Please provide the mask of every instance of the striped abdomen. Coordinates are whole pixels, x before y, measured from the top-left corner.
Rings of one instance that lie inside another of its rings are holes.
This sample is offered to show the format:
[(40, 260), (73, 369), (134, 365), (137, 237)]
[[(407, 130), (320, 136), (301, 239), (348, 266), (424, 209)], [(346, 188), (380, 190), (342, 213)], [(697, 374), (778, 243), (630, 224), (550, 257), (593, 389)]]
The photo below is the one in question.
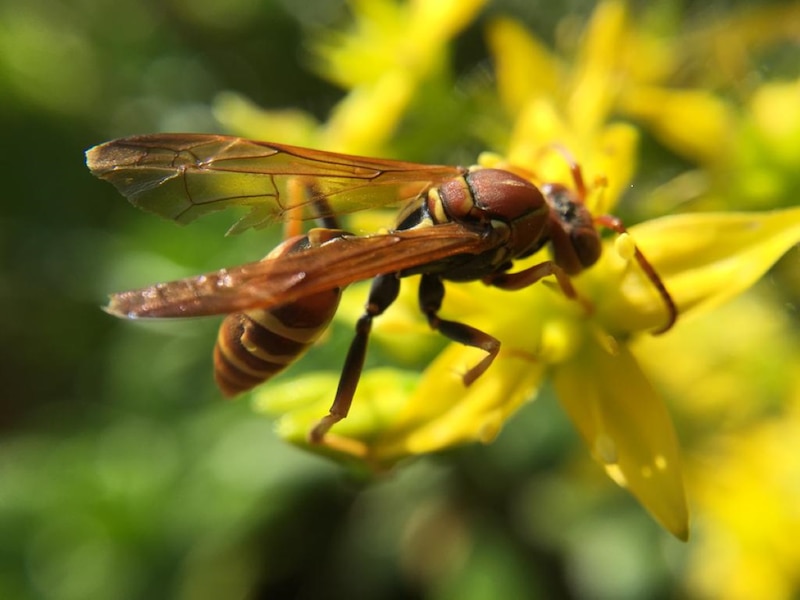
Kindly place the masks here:
[[(258, 309), (229, 315), (225, 318), (220, 328), (214, 352), (215, 381), (224, 395), (230, 397), (250, 389), (279, 373), (299, 358), (319, 337), (329, 325), (339, 305), (341, 290), (337, 288), (298, 299), (292, 303), (265, 310)], [(271, 258), (300, 250), (309, 246), (308, 238), (303, 236), (288, 240), (276, 248), (267, 258)]]

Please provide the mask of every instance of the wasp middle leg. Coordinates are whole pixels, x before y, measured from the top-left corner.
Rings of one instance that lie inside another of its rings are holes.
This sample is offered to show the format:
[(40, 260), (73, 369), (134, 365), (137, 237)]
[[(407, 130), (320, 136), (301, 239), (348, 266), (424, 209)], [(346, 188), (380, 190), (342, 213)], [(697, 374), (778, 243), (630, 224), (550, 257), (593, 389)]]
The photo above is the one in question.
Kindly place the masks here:
[(373, 319), (383, 313), (396, 299), (399, 293), (400, 281), (397, 274), (392, 273), (378, 276), (373, 280), (365, 311), (356, 323), (356, 334), (348, 351), (335, 397), (328, 414), (317, 423), (309, 433), (309, 442), (314, 443), (321, 443), (325, 435), (333, 425), (345, 418), (349, 411), (364, 365), (369, 336), (371, 331)]

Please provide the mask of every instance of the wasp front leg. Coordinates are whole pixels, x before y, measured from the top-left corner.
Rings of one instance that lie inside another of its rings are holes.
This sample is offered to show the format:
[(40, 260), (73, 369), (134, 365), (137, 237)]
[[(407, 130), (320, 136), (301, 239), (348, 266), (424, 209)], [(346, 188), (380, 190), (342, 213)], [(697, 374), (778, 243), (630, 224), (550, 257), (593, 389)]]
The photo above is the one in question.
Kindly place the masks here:
[(553, 261), (546, 261), (520, 271), (513, 273), (500, 272), (491, 274), (482, 278), (483, 283), (500, 289), (512, 291), (523, 289), (536, 283), (548, 276), (555, 276), (557, 283), (566, 297), (580, 303), (588, 313), (592, 313), (594, 309), (592, 303), (578, 294), (568, 274)]

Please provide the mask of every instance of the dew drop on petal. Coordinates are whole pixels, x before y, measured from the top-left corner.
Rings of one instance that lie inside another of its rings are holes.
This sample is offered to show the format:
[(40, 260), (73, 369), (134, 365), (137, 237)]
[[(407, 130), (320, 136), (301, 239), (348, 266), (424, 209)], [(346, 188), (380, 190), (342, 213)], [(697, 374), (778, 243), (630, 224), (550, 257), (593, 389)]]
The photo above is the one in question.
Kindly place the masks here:
[(657, 470), (661, 471), (665, 471), (668, 466), (668, 462), (666, 458), (663, 454), (658, 454), (654, 459), (654, 464)]
[(623, 488), (627, 488), (627, 480), (621, 469), (618, 465), (614, 464), (615, 465), (605, 465), (605, 470), (607, 475), (618, 485)]
[(618, 461), (617, 448), (615, 442), (610, 436), (601, 433), (595, 438), (594, 447), (594, 451), (599, 460), (605, 465), (615, 465)]
[(641, 474), (643, 478), (650, 478), (656, 475), (657, 470), (661, 472), (665, 471), (668, 465), (668, 462), (666, 458), (662, 453), (654, 457), (652, 465), (646, 465), (641, 468)]
[(487, 444), (492, 442), (498, 435), (502, 427), (502, 420), (499, 414), (494, 413), (485, 419), (478, 431), (476, 437), (479, 442)]

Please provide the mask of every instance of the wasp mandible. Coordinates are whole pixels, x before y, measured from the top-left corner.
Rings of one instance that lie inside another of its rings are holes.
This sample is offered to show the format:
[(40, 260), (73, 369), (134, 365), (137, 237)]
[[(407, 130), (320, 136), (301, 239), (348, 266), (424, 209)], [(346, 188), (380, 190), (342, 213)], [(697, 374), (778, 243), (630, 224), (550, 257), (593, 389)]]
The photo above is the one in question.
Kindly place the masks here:
[[(520, 290), (552, 275), (567, 298), (579, 299), (570, 279), (599, 260), (602, 247), (598, 225), (622, 234), (626, 229), (617, 218), (606, 215), (593, 217), (585, 205), (586, 187), (578, 164), (569, 159), (575, 188), (556, 183), (537, 185), (508, 169), (428, 165), (355, 156), (219, 135), (191, 134), (153, 134), (114, 140), (87, 150), (87, 165), (93, 174), (110, 182), (136, 206), (184, 224), (204, 214), (236, 205), (250, 210), (231, 230), (316, 218), (322, 226), (289, 238), (262, 260), (197, 276), (112, 295), (106, 310), (113, 315), (130, 318), (225, 315), (214, 352), (215, 376), (222, 393), (231, 397), (270, 378), (298, 359), (326, 328), (337, 310), (342, 289), (354, 282), (373, 279), (365, 310), (359, 319), (330, 412), (308, 433), (310, 442), (321, 443), (329, 429), (347, 415), (361, 374), (373, 320), (397, 299), (402, 277), (420, 274), (419, 305), (431, 328), (452, 340), (486, 351), (486, 356), (462, 376), (467, 386), (487, 370), (500, 350), (500, 340), (467, 324), (442, 318), (438, 315), (445, 291), (444, 281), (475, 281), (506, 290)], [(401, 206), (395, 227), (388, 232), (361, 236), (339, 229), (337, 217), (354, 211), (384, 206)], [(666, 321), (656, 334), (670, 329), (678, 317), (676, 305), (653, 267), (636, 247), (635, 258), (664, 301)], [(549, 243), (553, 258), (512, 273), (513, 262), (533, 254)]]

